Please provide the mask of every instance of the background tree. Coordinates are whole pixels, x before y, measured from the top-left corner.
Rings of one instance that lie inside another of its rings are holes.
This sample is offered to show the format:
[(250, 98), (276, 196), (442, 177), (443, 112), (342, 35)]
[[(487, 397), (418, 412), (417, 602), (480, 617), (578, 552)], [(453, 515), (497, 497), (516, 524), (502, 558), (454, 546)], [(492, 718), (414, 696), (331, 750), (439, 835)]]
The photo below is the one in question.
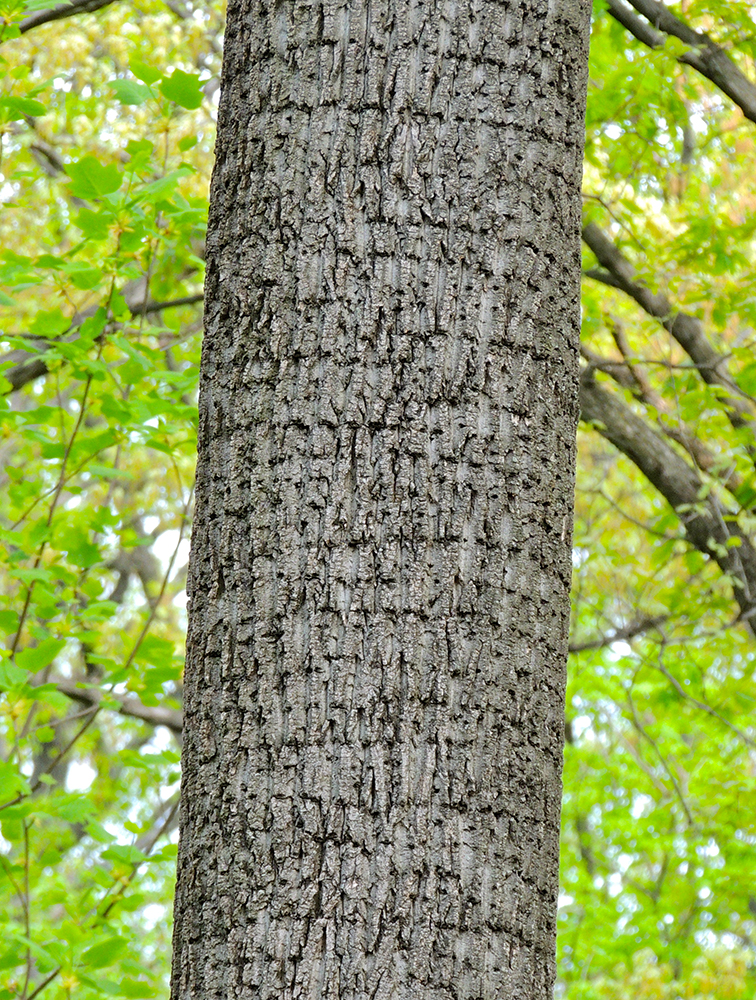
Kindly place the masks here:
[[(14, 385), (2, 412), (0, 515), (4, 541), (0, 609), (9, 654), (27, 598), (26, 581), (36, 576), (11, 666), (3, 665), (0, 857), (0, 988), (5, 996), (165, 995), (177, 770), (174, 732), (180, 723), (185, 539), (178, 544), (191, 484), (199, 306), (185, 302), (201, 293), (202, 232), (212, 148), (222, 17), (215, 6), (121, 0), (91, 14), (83, 3), (36, 10), (3, 4), (1, 211), (5, 372)], [(645, 478), (654, 466), (618, 452), (600, 421), (580, 435), (574, 565), (573, 629), (563, 816), (559, 989), (567, 998), (751, 998), (754, 927), (753, 645), (735, 560), (693, 540), (689, 523), (721, 525), (711, 541), (731, 552), (752, 537), (752, 449), (748, 417), (753, 385), (753, 126), (748, 86), (753, 82), (753, 26), (747, 6), (735, 1), (659, 6), (614, 2), (594, 10), (584, 191), (585, 217), (615, 248), (602, 256), (584, 242), (583, 341), (589, 396), (611, 410), (616, 443), (628, 414), (643, 420), (662, 470), (684, 459), (691, 469), (671, 479), (702, 492), (687, 511)], [(728, 386), (710, 381), (711, 355), (694, 358), (668, 329), (678, 312), (698, 320), (710, 346), (726, 359)], [(90, 156), (124, 174), (118, 192), (107, 193), (107, 173), (87, 191), (65, 172)], [(117, 307), (103, 343), (95, 325), (63, 323), (109, 301)], [(151, 303), (182, 302), (163, 311), (139, 312), (147, 275)], [(136, 306), (130, 317), (110, 289)], [(145, 140), (139, 162), (126, 146)]]

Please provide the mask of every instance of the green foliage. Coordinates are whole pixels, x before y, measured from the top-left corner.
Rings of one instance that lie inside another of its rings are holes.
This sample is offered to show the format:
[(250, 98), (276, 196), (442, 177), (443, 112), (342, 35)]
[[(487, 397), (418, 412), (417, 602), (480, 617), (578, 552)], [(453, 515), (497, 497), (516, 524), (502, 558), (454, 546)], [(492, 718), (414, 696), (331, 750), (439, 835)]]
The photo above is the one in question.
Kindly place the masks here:
[[(0, 301), (3, 348), (0, 354), (0, 631), (0, 999), (165, 995), (178, 787), (178, 742), (162, 723), (180, 710), (185, 578), (194, 460), (203, 245), (219, 66), (220, 8), (149, 0), (55, 21), (20, 35), (23, 17), (50, 4), (0, 0)], [(586, 356), (632, 366), (645, 385), (612, 390), (680, 448), (680, 427), (708, 448), (700, 494), (676, 513), (631, 464), (587, 427), (581, 435), (575, 540), (575, 588), (566, 749), (559, 994), (571, 1000), (741, 1000), (754, 994), (756, 791), (754, 775), (754, 637), (737, 618), (733, 579), (684, 539), (682, 520), (712, 496), (725, 494), (746, 535), (756, 535), (753, 430), (732, 425), (721, 389), (708, 385), (659, 323), (617, 289), (587, 278), (582, 304)], [(754, 128), (716, 88), (679, 59), (686, 47), (673, 37), (654, 50), (643, 47), (597, 3), (592, 46), (584, 190), (586, 221), (597, 221), (632, 262), (639, 279), (703, 321), (745, 394), (756, 396), (753, 191)], [(756, 55), (750, 12), (735, 0), (707, 0), (677, 13), (724, 45), (745, 69)]]
[[(562, 995), (574, 1000), (635, 999), (747, 1000), (756, 989), (756, 889), (756, 784), (752, 767), (756, 738), (755, 639), (739, 617), (733, 594), (738, 585), (684, 538), (683, 523), (697, 505), (672, 509), (631, 463), (587, 427), (581, 433), (575, 535), (575, 577), (565, 770), (560, 928)], [(644, 47), (602, 8), (594, 18), (584, 191), (586, 221), (596, 221), (631, 262), (639, 279), (696, 318), (744, 393), (752, 393), (755, 304), (752, 289), (754, 242), (752, 171), (755, 129), (710, 82), (676, 59), (687, 47), (671, 39), (656, 51)], [(583, 297), (583, 345), (590, 363), (625, 365), (624, 388), (601, 382), (676, 446), (704, 482), (698, 501), (714, 495), (751, 539), (756, 528), (751, 510), (756, 492), (752, 426), (733, 427), (722, 390), (706, 384), (684, 350), (623, 291), (587, 277)], [(744, 28), (742, 4), (719, 2), (672, 8), (678, 17), (724, 44), (744, 71), (752, 58), (752, 26)], [(586, 246), (583, 265), (591, 272), (602, 271)], [(679, 443), (687, 440), (701, 446), (692, 453)]]
[[(0, 51), (0, 176), (4, 352), (0, 404), (0, 541), (0, 626), (6, 638), (0, 654), (0, 997), (150, 997), (165, 993), (179, 774), (176, 736), (149, 721), (149, 709), (180, 709), (186, 551), (192, 498), (203, 244), (218, 58), (206, 51), (205, 31), (219, 31), (220, 12), (203, 6), (202, 19), (178, 17), (156, 2), (135, 9), (117, 4), (99, 13), (47, 24), (19, 39), (12, 27), (25, 16), (20, 5), (6, 3), (1, 11), (9, 22)], [(124, 697), (139, 706), (147, 721), (119, 714)]]

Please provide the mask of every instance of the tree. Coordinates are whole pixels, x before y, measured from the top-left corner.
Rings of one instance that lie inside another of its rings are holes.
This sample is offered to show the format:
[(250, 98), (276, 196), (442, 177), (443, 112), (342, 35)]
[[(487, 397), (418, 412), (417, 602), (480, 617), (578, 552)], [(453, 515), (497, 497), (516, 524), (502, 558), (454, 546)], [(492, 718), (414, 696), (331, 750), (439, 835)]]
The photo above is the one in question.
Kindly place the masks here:
[[(0, 997), (57, 1000), (165, 995), (167, 988), (182, 692), (186, 534), (191, 520), (203, 241), (221, 51), (222, 10), (215, 0), (120, 0), (92, 13), (89, 0), (40, 11), (2, 0), (0, 38), (0, 324), (5, 385), (0, 401), (0, 625), (7, 637), (0, 658)], [(687, 0), (683, 6), (611, 0), (594, 8), (584, 174), (582, 327), (583, 395), (612, 420), (583, 420), (579, 434), (558, 945), (558, 996), (570, 999), (749, 1000), (753, 995), (755, 792), (752, 762), (756, 681), (742, 562), (731, 554), (755, 538), (752, 428), (754, 297), (752, 68), (755, 50), (750, 9), (738, 0)], [(674, 334), (695, 331), (696, 361)]]
[(173, 997), (550, 997), (553, 989), (561, 760), (576, 406), (580, 190), (588, 13), (585, 3), (548, 4), (527, 0), (502, 11), (498, 5), (414, 8), (401, 3), (320, 7), (240, 2), (229, 7), (207, 246), (206, 332), (201, 375), (197, 499), (190, 570), (181, 828), (174, 940)]

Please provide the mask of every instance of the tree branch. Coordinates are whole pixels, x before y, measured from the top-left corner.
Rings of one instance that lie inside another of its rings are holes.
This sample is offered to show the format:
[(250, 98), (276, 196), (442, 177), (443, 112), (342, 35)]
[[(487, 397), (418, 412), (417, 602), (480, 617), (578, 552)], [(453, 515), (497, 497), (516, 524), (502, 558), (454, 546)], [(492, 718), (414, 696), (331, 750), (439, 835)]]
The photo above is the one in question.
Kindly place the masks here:
[(707, 703), (696, 698), (686, 690), (674, 676), (660, 661), (655, 666), (671, 683), (680, 697), (688, 701), (704, 712), (717, 719), (745, 743), (749, 746), (756, 748), (756, 741), (741, 729), (733, 724), (723, 715)]
[(682, 312), (676, 312), (664, 293), (655, 294), (642, 282), (637, 280), (633, 266), (617, 247), (595, 223), (588, 223), (583, 230), (583, 239), (595, 255), (601, 265), (615, 280), (618, 287), (632, 298), (649, 315), (658, 320), (689, 356), (707, 384), (725, 389), (728, 394), (725, 401), (730, 419), (734, 427), (741, 427), (751, 422), (753, 416), (750, 408), (743, 398), (736, 398), (740, 391), (728, 372), (725, 360), (710, 343), (699, 320), (693, 316)]
[[(619, 327), (615, 322), (612, 332), (618, 345), (623, 344), (622, 350), (624, 361), (620, 362), (602, 357), (581, 343), (580, 353), (596, 371), (600, 371), (608, 375), (621, 387), (628, 390), (640, 401), (656, 410), (658, 425), (665, 436), (679, 444), (692, 458), (697, 468), (718, 480), (740, 503), (739, 494), (744, 484), (734, 467), (723, 467), (720, 458), (713, 452), (672, 412), (664, 399), (650, 387), (638, 366), (626, 353), (628, 349)], [(661, 420), (661, 416), (666, 416), (668, 420)]]
[[(15, 349), (0, 357), (0, 365), (11, 363), (1, 374), (11, 385), (11, 391), (15, 391), (48, 373), (49, 369), (45, 361), (22, 349)], [(171, 300), (159, 302), (151, 299), (144, 300), (143, 282), (139, 280), (136, 284), (139, 288), (124, 287), (122, 293), (132, 316), (152, 314), (167, 309), (196, 304), (203, 300), (203, 294), (199, 293)], [(73, 319), (68, 331), (63, 335), (63, 339), (72, 339), (76, 330), (87, 317), (93, 315), (97, 306), (76, 314)], [(41, 351), (56, 342), (53, 340), (42, 340)]]
[(204, 298), (203, 293), (195, 293), (195, 294), (171, 300), (162, 301), (148, 300), (147, 302), (135, 304), (129, 308), (133, 316), (153, 314), (161, 311), (167, 309), (196, 304), (202, 302)]
[[(732, 578), (734, 597), (745, 615), (756, 606), (756, 553), (749, 538), (739, 527), (732, 512), (726, 509), (713, 493), (702, 498), (702, 482), (697, 472), (657, 433), (620, 400), (597, 385), (591, 368), (586, 368), (581, 376), (580, 393), (581, 419), (592, 424), (602, 436), (628, 457), (677, 512), (688, 540), (695, 548), (715, 561), (722, 571)], [(749, 617), (749, 626), (756, 635), (756, 628)]]
[(692, 48), (679, 57), (679, 61), (692, 67), (711, 82), (741, 108), (745, 117), (756, 123), (756, 87), (743, 73), (723, 48), (716, 43), (705, 33), (696, 31), (670, 11), (668, 7), (656, 0), (628, 0), (629, 4), (645, 17), (650, 24), (643, 21), (627, 7), (623, 0), (608, 0), (609, 13), (639, 40), (650, 48), (660, 48), (664, 43), (664, 35), (672, 35)]
[(597, 281), (610, 287), (622, 290), (622, 286), (620, 282), (609, 273), (598, 269), (588, 269), (582, 272), (585, 277), (589, 277)]
[[(123, 697), (109, 694), (107, 699), (114, 699), (118, 704), (117, 712), (122, 715), (139, 719), (155, 726), (163, 725), (180, 737), (182, 732), (183, 720), (182, 712), (175, 709), (147, 706), (133, 696)], [(82, 704), (92, 707), (99, 707), (106, 696), (100, 689), (91, 686), (83, 687), (80, 682), (63, 678), (50, 678), (49, 683), (54, 683), (59, 691), (67, 697)]]
[(621, 0), (607, 0), (608, 10), (612, 17), (624, 26), (631, 34), (648, 47), (653, 49), (662, 47), (664, 43), (664, 35), (650, 27), (647, 22), (643, 20)]
[(571, 643), (568, 648), (572, 654), (605, 648), (619, 641), (627, 641), (654, 629), (668, 620), (668, 614), (650, 617), (645, 617), (631, 622), (627, 625), (613, 630), (592, 640), (579, 643)]
[(34, 12), (18, 24), (19, 29), (22, 34), (40, 25), (84, 13), (93, 12), (111, 4), (115, 0), (71, 0), (71, 2), (61, 4), (47, 9)]

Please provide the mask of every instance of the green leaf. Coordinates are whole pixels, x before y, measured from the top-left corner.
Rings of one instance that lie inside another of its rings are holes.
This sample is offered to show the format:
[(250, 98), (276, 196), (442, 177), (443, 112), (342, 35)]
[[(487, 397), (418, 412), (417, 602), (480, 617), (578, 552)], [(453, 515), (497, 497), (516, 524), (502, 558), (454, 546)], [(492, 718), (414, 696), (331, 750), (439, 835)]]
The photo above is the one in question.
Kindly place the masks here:
[(137, 172), (146, 169), (150, 164), (154, 148), (153, 144), (145, 139), (137, 141), (131, 140), (126, 147), (126, 152), (129, 154), (130, 160), (126, 168), (127, 172)]
[(151, 204), (156, 204), (168, 194), (173, 192), (177, 186), (180, 179), (191, 174), (191, 169), (187, 167), (181, 167), (176, 170), (170, 172), (157, 180), (143, 186), (137, 194), (137, 200), (140, 202), (147, 202)]
[[(81, 983), (92, 988), (97, 996), (104, 996), (116, 998), (134, 998), (134, 1000), (140, 1000), (157, 996), (157, 990), (155, 986), (141, 980), (124, 978), (117, 982), (104, 980), (100, 977), (95, 981), (80, 973), (79, 978)], [(123, 909), (123, 899), (119, 903), (119, 907)]]
[(56, 814), (69, 823), (82, 824), (94, 816), (95, 804), (86, 796), (79, 794), (69, 794), (58, 798), (54, 806)]
[[(24, 964), (25, 949), (19, 944), (13, 944), (9, 950), (0, 955), (0, 971)], [(10, 997), (12, 994), (8, 994)]]
[(28, 679), (28, 671), (18, 666), (7, 658), (0, 661), (0, 689), (8, 691), (20, 688), (25, 685)]
[(95, 212), (89, 209), (83, 208), (78, 213), (75, 218), (75, 225), (84, 233), (87, 238), (97, 240), (101, 240), (107, 237), (109, 229), (112, 219), (102, 212)]
[(44, 947), (37, 942), (23, 935), (19, 934), (15, 936), (37, 959), (40, 971), (46, 971), (54, 967), (55, 963), (54, 959), (47, 948)]
[(123, 979), (120, 984), (120, 991), (118, 995), (122, 996), (131, 1000), (147, 1000), (156, 996), (158, 991), (156, 987), (147, 982), (134, 979)]
[(19, 622), (19, 615), (16, 611), (4, 609), (5, 610), (0, 610), (0, 632), (7, 634), (12, 634), (17, 631)]
[(746, 509), (750, 509), (756, 505), (756, 486), (747, 482), (738, 487), (735, 493), (737, 499), (741, 506)]
[(94, 315), (86, 318), (79, 327), (77, 339), (89, 347), (104, 330), (107, 322), (107, 312), (103, 307), (99, 307)]
[(176, 68), (170, 77), (164, 77), (159, 87), (165, 97), (185, 108), (191, 110), (199, 108), (202, 102), (204, 95), (200, 86), (199, 75), (186, 73)]
[(0, 760), (0, 804), (4, 803), (8, 800), (15, 797), (19, 794), (28, 794), (30, 790), (27, 779), (20, 773), (14, 763)]
[(52, 9), (55, 5), (55, 3), (48, 0), (25, 0), (23, 7), (25, 12), (48, 10)]
[(123, 229), (120, 235), (120, 249), (127, 253), (137, 251), (145, 240), (146, 234), (145, 227), (138, 225), (131, 229)]
[(120, 187), (122, 180), (122, 174), (114, 164), (103, 165), (94, 156), (88, 155), (76, 162), (66, 166), (66, 172), (72, 180), (71, 189), (73, 195), (84, 199), (97, 198), (117, 191)]
[(136, 655), (137, 659), (157, 667), (171, 667), (173, 663), (174, 653), (174, 643), (156, 636), (148, 634), (142, 642)]
[(59, 544), (62, 550), (66, 552), (70, 561), (75, 565), (84, 568), (90, 567), (102, 560), (99, 546), (89, 540), (87, 531), (79, 525), (73, 525), (65, 534), (59, 536)]
[(102, 280), (103, 276), (101, 269), (90, 266), (83, 265), (75, 268), (71, 268), (68, 273), (72, 283), (77, 289), (86, 290), (93, 288)]
[(6, 120), (18, 120), (28, 116), (31, 117), (37, 117), (46, 113), (46, 107), (38, 101), (30, 98), (8, 96), (0, 97), (0, 109), (7, 109), (6, 115), (4, 116)]
[(49, 638), (39, 643), (36, 647), (27, 648), (16, 654), (16, 661), (19, 666), (33, 674), (52, 663), (65, 644), (65, 640)]
[(128, 868), (141, 863), (147, 859), (147, 855), (135, 846), (131, 845), (115, 844), (102, 852), (101, 857), (105, 860), (110, 860)]
[(129, 67), (134, 76), (139, 80), (149, 85), (157, 82), (161, 78), (162, 72), (134, 57), (129, 61)]
[(128, 943), (127, 939), (119, 936), (113, 936), (87, 949), (81, 956), (82, 963), (93, 968), (102, 968), (111, 965), (124, 950)]
[(120, 102), (125, 105), (138, 106), (142, 104), (152, 96), (152, 90), (143, 84), (128, 80), (122, 79), (112, 80), (110, 85), (112, 90)]
[(47, 338), (55, 338), (69, 329), (71, 321), (58, 307), (50, 310), (39, 310), (35, 315), (30, 325), (30, 332), (35, 335)]

